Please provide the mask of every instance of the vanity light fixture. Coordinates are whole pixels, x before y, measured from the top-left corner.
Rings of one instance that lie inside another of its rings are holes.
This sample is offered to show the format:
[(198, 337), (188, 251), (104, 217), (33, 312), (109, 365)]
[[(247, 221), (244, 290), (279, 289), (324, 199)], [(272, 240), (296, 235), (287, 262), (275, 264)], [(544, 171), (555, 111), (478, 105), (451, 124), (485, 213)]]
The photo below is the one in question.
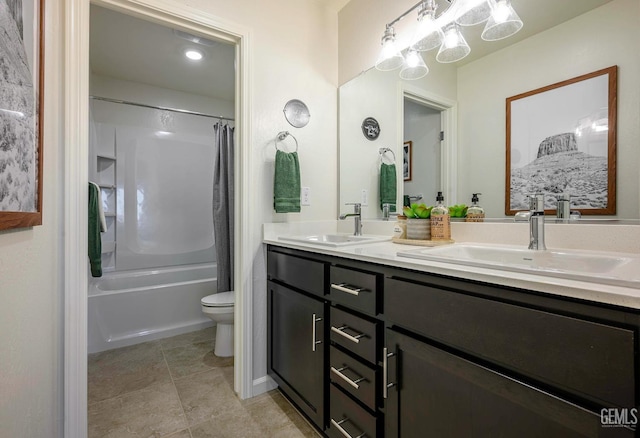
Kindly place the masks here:
[[(436, 15), (438, 4), (436, 0), (422, 0), (401, 15), (387, 24), (382, 39), (382, 49), (375, 65), (378, 70), (389, 71), (402, 67), (400, 75), (403, 79), (419, 79), (429, 72), (419, 52), (432, 50), (439, 47), (436, 61), (443, 63), (457, 62), (467, 56), (472, 51), (461, 32), (461, 26), (471, 26), (486, 22), (481, 38), (486, 41), (494, 41), (506, 38), (516, 33), (524, 26), (511, 4), (511, 0), (438, 0), (439, 3), (450, 3), (440, 15)], [(392, 26), (418, 8), (418, 25), (404, 57), (396, 45), (396, 35)]]
[(378, 70), (385, 71), (389, 71), (394, 70), (403, 65), (404, 59), (397, 47), (395, 39), (395, 33), (393, 28), (391, 25), (387, 25), (382, 40), (382, 49), (375, 66)]
[(203, 56), (204, 56), (202, 52), (198, 50), (194, 49), (186, 49), (184, 53), (187, 58), (193, 61), (198, 61), (202, 60)]

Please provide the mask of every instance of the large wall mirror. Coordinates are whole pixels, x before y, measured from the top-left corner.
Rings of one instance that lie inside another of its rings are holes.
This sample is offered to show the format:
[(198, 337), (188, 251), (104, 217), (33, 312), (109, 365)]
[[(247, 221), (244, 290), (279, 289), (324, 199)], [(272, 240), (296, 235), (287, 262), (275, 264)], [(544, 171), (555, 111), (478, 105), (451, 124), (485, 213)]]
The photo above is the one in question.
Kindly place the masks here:
[[(437, 191), (443, 191), (448, 204), (464, 203), (470, 205), (472, 193), (481, 193), (480, 202), (489, 218), (505, 218), (506, 132), (506, 100), (510, 97), (612, 66), (618, 66), (617, 113), (616, 204), (616, 216), (598, 216), (603, 219), (640, 219), (640, 150), (637, 146), (640, 135), (640, 57), (637, 45), (640, 35), (637, 25), (638, 11), (637, 0), (566, 0), (562, 2), (544, 0), (544, 15), (527, 0), (513, 0), (512, 4), (520, 15), (525, 26), (534, 24), (542, 30), (492, 52), (479, 37), (479, 31), (472, 28), (466, 36), (473, 54), (458, 63), (440, 64), (435, 59), (435, 51), (422, 53), (430, 73), (419, 80), (409, 81), (400, 78), (397, 70), (384, 72), (371, 68), (341, 86), (339, 92), (339, 188), (340, 211), (348, 202), (363, 202), (363, 217), (370, 219), (383, 217), (378, 195), (380, 164), (394, 158), (397, 166), (397, 204), (402, 204), (405, 195), (430, 205), (434, 203)], [(362, 135), (361, 124), (366, 117), (374, 117), (380, 125), (379, 137), (373, 142)], [(545, 27), (545, 17), (554, 17), (555, 7), (577, 11), (558, 25), (557, 20)], [(411, 177), (407, 181), (404, 169), (404, 143), (411, 140)], [(393, 149), (394, 154), (380, 155), (380, 149)], [(474, 48), (483, 55), (473, 57)]]

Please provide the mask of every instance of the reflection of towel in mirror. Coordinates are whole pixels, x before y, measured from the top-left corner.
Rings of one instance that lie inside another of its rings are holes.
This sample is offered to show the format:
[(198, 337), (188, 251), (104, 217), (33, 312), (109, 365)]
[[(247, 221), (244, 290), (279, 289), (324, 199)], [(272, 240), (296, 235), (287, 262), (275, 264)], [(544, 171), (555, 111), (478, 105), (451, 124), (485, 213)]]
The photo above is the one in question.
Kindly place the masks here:
[(100, 199), (100, 192), (95, 184), (89, 183), (88, 220), (88, 255), (91, 268), (91, 273), (93, 277), (102, 277), (101, 256), (102, 249), (101, 245), (99, 205)]
[(90, 180), (90, 184), (95, 186), (95, 187), (98, 191), (98, 206), (100, 225), (100, 231), (102, 232), (107, 232), (106, 218), (103, 210), (102, 201), (100, 194), (100, 190), (99, 186), (95, 183), (91, 181)]
[(379, 188), (380, 209), (382, 210), (383, 204), (387, 203), (390, 204), (390, 212), (396, 212), (396, 196), (397, 198), (396, 189), (396, 168), (395, 164), (388, 164), (382, 163), (380, 167)]
[(300, 173), (299, 162), (297, 152), (288, 153), (278, 150), (276, 153), (275, 164), (274, 187), (274, 208), (277, 213), (281, 213), (300, 212)]

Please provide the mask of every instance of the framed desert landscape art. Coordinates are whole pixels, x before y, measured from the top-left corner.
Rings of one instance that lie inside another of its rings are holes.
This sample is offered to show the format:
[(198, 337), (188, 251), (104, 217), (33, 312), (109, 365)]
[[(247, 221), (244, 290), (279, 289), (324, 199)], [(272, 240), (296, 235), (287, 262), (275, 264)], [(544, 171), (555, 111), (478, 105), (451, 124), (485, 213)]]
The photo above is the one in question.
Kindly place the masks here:
[(42, 134), (43, 88), (43, 33), (43, 20), (44, 0), (0, 0), (0, 30), (2, 34), (0, 41), (0, 74), (3, 78), (0, 82), (0, 230), (33, 226), (42, 224), (42, 176), (43, 138)]
[(528, 195), (534, 193), (545, 193), (545, 210), (555, 211), (558, 197), (563, 194), (571, 196), (571, 210), (590, 215), (612, 215), (616, 213), (616, 148), (617, 66), (613, 66), (515, 96), (506, 99), (506, 177), (505, 214), (510, 215), (529, 208)]

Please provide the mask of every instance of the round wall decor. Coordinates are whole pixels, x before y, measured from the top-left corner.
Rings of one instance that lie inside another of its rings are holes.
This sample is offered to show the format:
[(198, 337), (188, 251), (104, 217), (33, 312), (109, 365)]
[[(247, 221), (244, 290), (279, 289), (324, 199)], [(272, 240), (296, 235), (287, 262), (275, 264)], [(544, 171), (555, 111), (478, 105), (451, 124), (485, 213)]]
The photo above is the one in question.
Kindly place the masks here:
[(310, 115), (308, 108), (304, 102), (296, 99), (292, 99), (286, 103), (283, 111), (286, 119), (293, 127), (300, 128), (305, 126), (309, 123)]
[(367, 139), (372, 141), (377, 139), (380, 133), (380, 128), (379, 124), (375, 118), (371, 117), (364, 118), (361, 128), (364, 135)]

